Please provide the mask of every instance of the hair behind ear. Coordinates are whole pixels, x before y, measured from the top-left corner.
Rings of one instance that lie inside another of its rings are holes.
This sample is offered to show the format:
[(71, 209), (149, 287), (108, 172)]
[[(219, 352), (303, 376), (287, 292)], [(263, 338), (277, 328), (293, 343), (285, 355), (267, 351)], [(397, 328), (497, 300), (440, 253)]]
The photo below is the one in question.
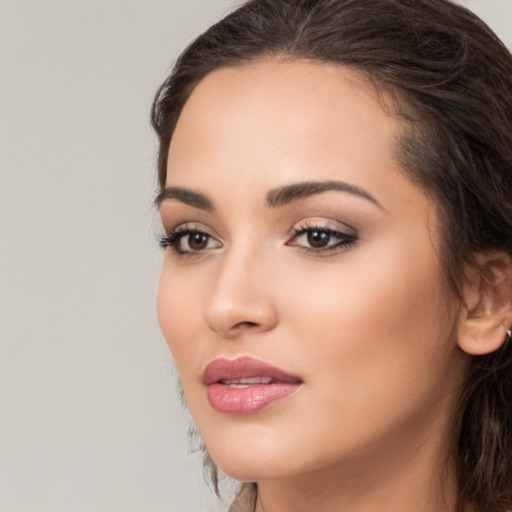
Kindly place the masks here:
[(459, 481), (461, 496), (458, 511), (462, 512), (467, 503), (473, 503), (480, 512), (503, 512), (512, 509), (512, 465), (509, 457), (512, 452), (512, 343), (507, 331), (512, 324), (512, 258), (504, 252), (479, 253), (475, 257), (476, 266), (467, 271), (463, 292), (465, 305), (462, 309), (458, 327), (458, 343), (460, 348), (471, 355), (470, 368), (461, 401), (458, 416), (457, 442)]
[(508, 339), (508, 331), (512, 325), (512, 258), (504, 252), (493, 252), (475, 254), (476, 267), (467, 272), (463, 292), (463, 297), (466, 307), (462, 309), (458, 326), (458, 344), (461, 349), (471, 355), (480, 355), (489, 354), (499, 349)]
[(467, 503), (475, 504), (480, 512), (505, 512), (512, 509), (512, 493), (510, 487), (512, 479), (512, 469), (510, 458), (512, 451), (512, 344), (508, 341), (501, 347), (492, 353), (480, 356), (473, 356), (464, 392), (461, 401), (458, 415), (459, 421), (457, 433), (458, 478), (461, 498), (458, 511), (462, 512)]

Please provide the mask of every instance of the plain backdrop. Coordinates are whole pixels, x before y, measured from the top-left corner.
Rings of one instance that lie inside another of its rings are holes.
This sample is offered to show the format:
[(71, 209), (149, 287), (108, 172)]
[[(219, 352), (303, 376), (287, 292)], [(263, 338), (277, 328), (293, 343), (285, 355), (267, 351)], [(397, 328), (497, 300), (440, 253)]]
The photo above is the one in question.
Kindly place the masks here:
[[(204, 485), (199, 457), (189, 455), (186, 414), (180, 406), (173, 363), (157, 325), (154, 304), (161, 254), (157, 246), (158, 223), (152, 205), (155, 183), (156, 140), (148, 124), (152, 95), (179, 51), (197, 34), (229, 9), (231, 0), (0, 0), (0, 512), (208, 512), (226, 509)], [(512, 48), (512, 0), (468, 0), (462, 2), (484, 18)]]

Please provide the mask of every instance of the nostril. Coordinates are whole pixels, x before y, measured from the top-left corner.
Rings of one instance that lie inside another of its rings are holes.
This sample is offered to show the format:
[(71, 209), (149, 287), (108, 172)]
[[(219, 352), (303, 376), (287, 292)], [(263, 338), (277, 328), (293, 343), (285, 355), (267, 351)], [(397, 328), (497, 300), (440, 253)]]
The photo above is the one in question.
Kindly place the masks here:
[(235, 328), (240, 327), (255, 327), (259, 325), (255, 322), (247, 321), (243, 321), (245, 322), (240, 322), (238, 323), (234, 326)]
[(240, 296), (240, 288), (233, 290), (223, 290), (221, 286), (207, 301), (202, 312), (203, 322), (210, 330), (220, 336), (227, 338), (234, 338), (248, 334), (254, 334), (271, 330), (276, 326), (278, 319), (272, 300), (262, 294), (256, 297), (251, 297)]

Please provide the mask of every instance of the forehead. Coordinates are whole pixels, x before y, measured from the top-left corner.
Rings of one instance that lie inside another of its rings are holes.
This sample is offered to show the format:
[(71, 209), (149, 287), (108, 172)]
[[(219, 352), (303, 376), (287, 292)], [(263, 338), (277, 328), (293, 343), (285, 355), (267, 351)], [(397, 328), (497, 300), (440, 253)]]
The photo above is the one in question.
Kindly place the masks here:
[(360, 73), (342, 66), (311, 61), (274, 59), (231, 68), (220, 69), (208, 75), (198, 84), (185, 105), (177, 124), (169, 149), (167, 185), (197, 188), (199, 184), (214, 193), (219, 183), (232, 189), (251, 187), (264, 193), (269, 189), (291, 182), (318, 180), (341, 180), (367, 188), (371, 195), (384, 183), (403, 178), (394, 154), (400, 122), (382, 109), (382, 99)]
[(386, 134), (391, 138), (396, 122), (382, 110), (383, 93), (377, 96), (376, 89), (361, 73), (343, 66), (315, 61), (282, 59), (275, 58), (235, 67), (222, 68), (209, 74), (197, 85), (184, 107), (171, 141), (171, 147), (184, 142), (180, 136), (184, 131), (187, 139), (192, 131), (197, 137), (204, 136), (213, 143), (219, 142), (215, 135), (225, 135), (225, 129), (234, 143), (245, 141), (255, 142), (252, 134), (266, 133), (265, 141), (285, 142), (291, 138), (315, 140), (322, 137), (325, 141), (329, 130), (335, 138), (340, 132), (340, 123), (351, 124), (353, 129), (364, 128), (369, 137)]

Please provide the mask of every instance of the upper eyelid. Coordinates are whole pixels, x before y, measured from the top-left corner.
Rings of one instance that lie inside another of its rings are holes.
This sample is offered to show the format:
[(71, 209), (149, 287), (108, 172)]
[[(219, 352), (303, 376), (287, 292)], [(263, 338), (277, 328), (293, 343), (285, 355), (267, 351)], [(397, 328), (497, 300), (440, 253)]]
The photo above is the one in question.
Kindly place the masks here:
[[(309, 217), (305, 217), (299, 221), (290, 226), (288, 233), (289, 237), (295, 235), (297, 231), (314, 229), (325, 230), (329, 230), (333, 232), (337, 232), (349, 236), (359, 236), (359, 230), (352, 225), (344, 221), (332, 217), (313, 216)], [(181, 231), (198, 231), (206, 234), (219, 241), (221, 241), (223, 238), (217, 230), (211, 227), (208, 223), (198, 220), (167, 222), (165, 218), (162, 219), (163, 231), (168, 235)]]
[[(294, 235), (297, 231), (314, 229), (325, 230), (329, 230), (333, 232), (339, 232), (347, 235), (358, 236), (358, 230), (349, 224), (338, 220), (328, 219), (321, 220), (319, 219), (305, 219), (293, 224), (290, 229), (289, 235)], [(171, 226), (166, 226), (163, 221), (163, 231), (168, 235), (181, 231), (185, 232), (190, 231), (197, 231), (202, 232), (217, 239), (221, 238), (217, 232), (203, 222), (192, 221), (175, 223)]]
[(164, 230), (167, 234), (171, 234), (180, 231), (186, 232), (187, 231), (196, 231), (203, 232), (215, 238), (216, 237), (212, 232), (213, 230), (203, 223), (194, 221), (189, 221), (187, 222), (182, 222), (174, 223), (171, 227), (165, 226), (165, 223), (163, 223)]
[(338, 229), (334, 229), (327, 227), (315, 226), (306, 227), (300, 228), (294, 230), (294, 234), (291, 239), (292, 240), (305, 235), (307, 233), (316, 230), (322, 232), (327, 232), (335, 236), (337, 235), (343, 239), (358, 239), (359, 237), (357, 233), (349, 233), (343, 230)]
[(293, 225), (293, 231), (297, 231), (297, 229), (323, 229), (327, 230), (336, 231), (349, 235), (357, 235), (358, 231), (355, 227), (345, 222), (338, 220), (326, 218), (323, 219), (319, 218), (306, 218)]

